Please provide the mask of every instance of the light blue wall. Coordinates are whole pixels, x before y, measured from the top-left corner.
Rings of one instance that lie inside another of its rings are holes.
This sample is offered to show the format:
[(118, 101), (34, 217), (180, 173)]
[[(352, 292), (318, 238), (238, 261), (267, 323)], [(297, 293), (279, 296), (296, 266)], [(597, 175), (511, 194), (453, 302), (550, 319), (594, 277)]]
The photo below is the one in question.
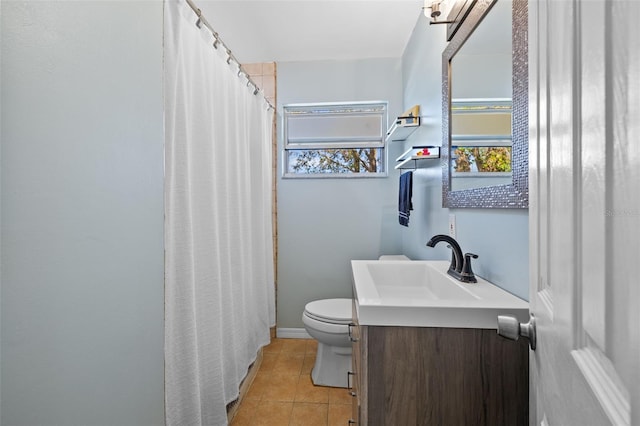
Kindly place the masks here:
[(1, 209), (1, 302), (1, 365), (2, 425), (164, 425), (163, 362), (163, 189), (162, 2), (52, 2), (2, 1)]
[[(425, 246), (426, 241), (435, 234), (448, 234), (449, 213), (456, 215), (457, 239), (465, 251), (475, 253), (480, 256), (474, 263), (474, 272), (523, 299), (528, 299), (528, 210), (510, 210), (448, 209), (442, 208), (441, 173), (441, 163), (435, 162), (427, 168), (418, 170), (414, 175), (413, 208), (409, 229), (401, 229), (403, 253), (413, 259), (450, 259), (450, 251), (442, 244), (433, 249)], [(407, 148), (412, 144), (426, 144), (441, 145), (441, 127), (442, 109), (441, 104), (441, 55), (446, 46), (445, 26), (432, 26), (421, 16), (414, 30), (402, 60), (404, 94), (403, 98), (406, 109), (415, 104), (421, 105), (423, 115), (427, 115), (423, 128), (406, 142)], [(482, 75), (478, 75), (476, 81), (483, 81)]]
[[(393, 168), (393, 160), (402, 153), (402, 145), (398, 144), (389, 148), (390, 170), (388, 178), (322, 179), (281, 179), (281, 167), (278, 171), (278, 315), (277, 328), (303, 328), (301, 317), (305, 303), (318, 299), (336, 297), (352, 297), (350, 259), (375, 259), (381, 254), (401, 253), (401, 236), (397, 228), (397, 173)], [(278, 63), (278, 111), (282, 112), (282, 105), (292, 103), (388, 100), (390, 120), (402, 113), (402, 77), (399, 59), (371, 59), (369, 60)], [(279, 136), (278, 160), (281, 165), (282, 140)]]

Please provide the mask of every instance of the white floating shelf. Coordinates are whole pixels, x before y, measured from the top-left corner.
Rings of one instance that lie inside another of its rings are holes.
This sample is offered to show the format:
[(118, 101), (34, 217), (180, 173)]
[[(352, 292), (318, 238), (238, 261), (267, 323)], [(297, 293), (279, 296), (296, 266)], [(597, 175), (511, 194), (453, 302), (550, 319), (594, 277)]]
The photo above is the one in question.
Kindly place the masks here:
[(404, 141), (414, 132), (420, 127), (420, 117), (418, 116), (416, 117), (410, 116), (408, 117), (398, 117), (395, 122), (387, 132), (386, 141)]
[[(440, 146), (414, 146), (405, 152), (395, 160), (400, 163), (395, 166), (395, 169), (414, 169), (418, 168), (419, 163), (425, 160), (440, 159)], [(424, 152), (426, 148), (427, 152)]]

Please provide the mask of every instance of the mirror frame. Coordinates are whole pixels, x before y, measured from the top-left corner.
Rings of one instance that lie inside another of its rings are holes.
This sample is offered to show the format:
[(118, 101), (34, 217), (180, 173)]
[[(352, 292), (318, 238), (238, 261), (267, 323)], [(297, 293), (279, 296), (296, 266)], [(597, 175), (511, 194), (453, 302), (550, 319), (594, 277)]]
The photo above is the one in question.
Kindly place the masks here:
[(442, 192), (443, 208), (528, 208), (529, 193), (528, 184), (528, 147), (529, 137), (528, 114), (528, 11), (527, 0), (513, 0), (512, 15), (512, 184), (485, 187), (455, 191), (451, 190), (451, 171), (450, 164), (451, 142), (451, 122), (450, 118), (451, 106), (451, 60), (493, 6), (498, 0), (478, 0), (442, 54), (442, 129), (443, 137), (441, 154), (443, 171)]

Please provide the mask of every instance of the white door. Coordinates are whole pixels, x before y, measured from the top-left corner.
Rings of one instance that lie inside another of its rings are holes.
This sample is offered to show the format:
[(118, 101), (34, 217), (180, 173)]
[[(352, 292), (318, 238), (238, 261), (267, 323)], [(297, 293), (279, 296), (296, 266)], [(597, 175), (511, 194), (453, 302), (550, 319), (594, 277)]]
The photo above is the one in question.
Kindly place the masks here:
[(541, 0), (529, 2), (530, 140), (530, 292), (531, 310), (537, 321), (537, 349), (531, 352), (531, 375), (530, 388), (532, 425), (640, 425), (640, 343), (640, 119), (640, 0)]

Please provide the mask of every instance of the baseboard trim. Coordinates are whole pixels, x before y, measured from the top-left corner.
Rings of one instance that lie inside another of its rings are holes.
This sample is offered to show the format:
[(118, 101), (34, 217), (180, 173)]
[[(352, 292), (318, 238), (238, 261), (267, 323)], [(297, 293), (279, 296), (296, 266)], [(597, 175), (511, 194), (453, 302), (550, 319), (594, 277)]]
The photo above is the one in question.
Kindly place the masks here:
[(276, 328), (276, 337), (281, 338), (306, 339), (310, 339), (312, 338), (307, 332), (305, 328)]

